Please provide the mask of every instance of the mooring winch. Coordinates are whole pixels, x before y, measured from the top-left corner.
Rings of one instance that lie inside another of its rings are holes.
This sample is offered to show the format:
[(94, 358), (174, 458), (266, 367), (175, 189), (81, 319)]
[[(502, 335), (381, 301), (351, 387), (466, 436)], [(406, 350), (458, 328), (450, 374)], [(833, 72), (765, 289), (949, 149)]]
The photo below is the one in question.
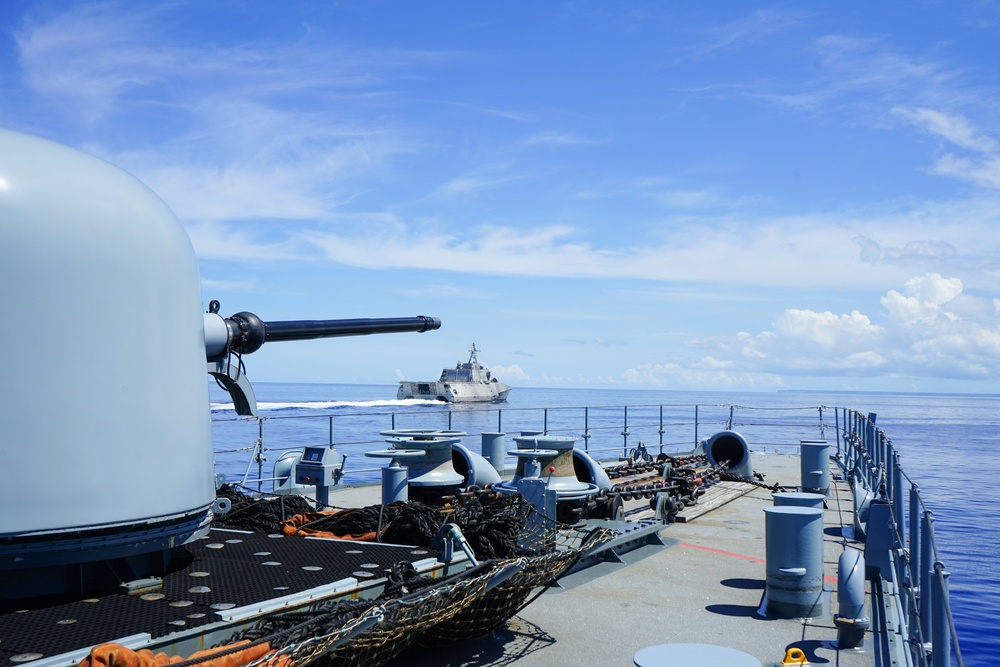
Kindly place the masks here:
[(461, 444), (461, 437), (467, 433), (459, 431), (424, 429), (397, 429), (380, 432), (392, 447), (388, 449), (365, 452), (367, 457), (391, 459), (390, 465), (382, 469), (383, 504), (411, 499), (436, 504), (444, 496), (451, 495), (460, 488), (471, 486), (483, 486), (501, 481), (499, 475), (490, 463)]
[[(576, 438), (565, 436), (554, 436), (538, 434), (524, 434), (514, 439), (518, 449), (506, 453), (517, 458), (517, 465), (513, 480), (497, 483), (496, 488), (505, 493), (521, 493), (521, 480), (538, 479), (544, 480), (546, 493), (554, 493), (556, 498), (556, 520), (562, 523), (574, 524), (588, 517), (596, 507), (589, 507), (590, 501), (602, 491), (597, 480), (588, 482), (578, 479), (574, 446)], [(587, 475), (593, 479), (595, 475)]]

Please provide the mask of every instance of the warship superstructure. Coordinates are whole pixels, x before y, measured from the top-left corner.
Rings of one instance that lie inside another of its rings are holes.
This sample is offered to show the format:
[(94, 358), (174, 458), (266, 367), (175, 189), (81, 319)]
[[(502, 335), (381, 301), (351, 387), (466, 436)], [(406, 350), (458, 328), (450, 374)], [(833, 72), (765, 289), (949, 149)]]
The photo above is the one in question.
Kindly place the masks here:
[(452, 403), (483, 402), (504, 402), (512, 388), (494, 377), (489, 369), (479, 363), (477, 357), (479, 351), (473, 342), (468, 362), (458, 362), (454, 368), (445, 368), (436, 382), (401, 381), (397, 393), (397, 399), (420, 399), (435, 400)]

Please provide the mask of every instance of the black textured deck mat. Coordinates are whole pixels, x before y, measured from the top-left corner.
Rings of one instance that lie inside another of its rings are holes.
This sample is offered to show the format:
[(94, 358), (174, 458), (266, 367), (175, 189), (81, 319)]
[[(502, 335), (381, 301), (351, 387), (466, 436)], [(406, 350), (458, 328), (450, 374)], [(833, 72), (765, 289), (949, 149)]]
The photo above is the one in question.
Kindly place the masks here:
[(213, 605), (240, 607), (301, 592), (349, 577), (370, 581), (383, 577), (386, 570), (399, 561), (411, 562), (437, 556), (435, 551), (407, 546), (265, 535), (212, 529), (209, 537), (188, 545), (193, 560), (185, 567), (165, 576), (162, 589), (147, 597), (119, 594), (44, 606), (35, 601), (27, 601), (20, 610), (7, 604), (0, 616), (0, 667), (17, 665), (9, 659), (15, 655), (36, 654), (48, 657), (145, 632), (156, 638), (220, 620)]

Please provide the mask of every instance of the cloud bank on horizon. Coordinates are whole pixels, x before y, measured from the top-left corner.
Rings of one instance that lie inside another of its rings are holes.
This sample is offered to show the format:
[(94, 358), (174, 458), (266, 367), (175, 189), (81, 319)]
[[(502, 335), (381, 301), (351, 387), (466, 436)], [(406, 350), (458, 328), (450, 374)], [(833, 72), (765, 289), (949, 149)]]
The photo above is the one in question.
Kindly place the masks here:
[(130, 170), (167, 201), (187, 228), (200, 260), (205, 298), (272, 319), (430, 314), (442, 317), (443, 329), (418, 339), (377, 337), (260, 351), (253, 370), (259, 379), (383, 383), (434, 375), (477, 340), (496, 376), (515, 385), (610, 386), (674, 389), (847, 389), (1000, 392), (1000, 233), (1000, 121), (995, 33), (1000, 7), (850, 3), (832, 8), (653, 2), (424, 7), (401, 2), (263, 4), (82, 2), (10, 2), (0, 11), (6, 31), (0, 52), (0, 125), (76, 146)]

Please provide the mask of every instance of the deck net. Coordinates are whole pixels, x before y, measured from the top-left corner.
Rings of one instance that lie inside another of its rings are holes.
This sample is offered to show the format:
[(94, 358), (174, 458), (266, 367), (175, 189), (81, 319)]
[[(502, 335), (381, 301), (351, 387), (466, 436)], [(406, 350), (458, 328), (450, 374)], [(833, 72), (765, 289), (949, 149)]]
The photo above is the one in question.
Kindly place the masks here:
[[(606, 529), (591, 530), (555, 525), (518, 496), (475, 490), (450, 500), (444, 508), (428, 508), (417, 503), (383, 509), (373, 531), (356, 516), (350, 519), (350, 530), (373, 532), (386, 541), (396, 542), (401, 534), (408, 534), (414, 546), (429, 546), (439, 526), (449, 522), (459, 526), (476, 555), (491, 554), (488, 560), (459, 574), (443, 579), (418, 575), (410, 563), (400, 562), (388, 574), (385, 592), (375, 600), (346, 600), (318, 603), (308, 610), (270, 617), (226, 640), (228, 644), (239, 640), (266, 641), (277, 651), (250, 664), (283, 667), (313, 663), (326, 666), (381, 665), (408, 648), (436, 646), (484, 635), (516, 614), (575, 564), (584, 552), (612, 538)], [(297, 524), (337, 530), (337, 521), (320, 517), (297, 518)], [(363, 507), (362, 514), (375, 516), (379, 513)]]

